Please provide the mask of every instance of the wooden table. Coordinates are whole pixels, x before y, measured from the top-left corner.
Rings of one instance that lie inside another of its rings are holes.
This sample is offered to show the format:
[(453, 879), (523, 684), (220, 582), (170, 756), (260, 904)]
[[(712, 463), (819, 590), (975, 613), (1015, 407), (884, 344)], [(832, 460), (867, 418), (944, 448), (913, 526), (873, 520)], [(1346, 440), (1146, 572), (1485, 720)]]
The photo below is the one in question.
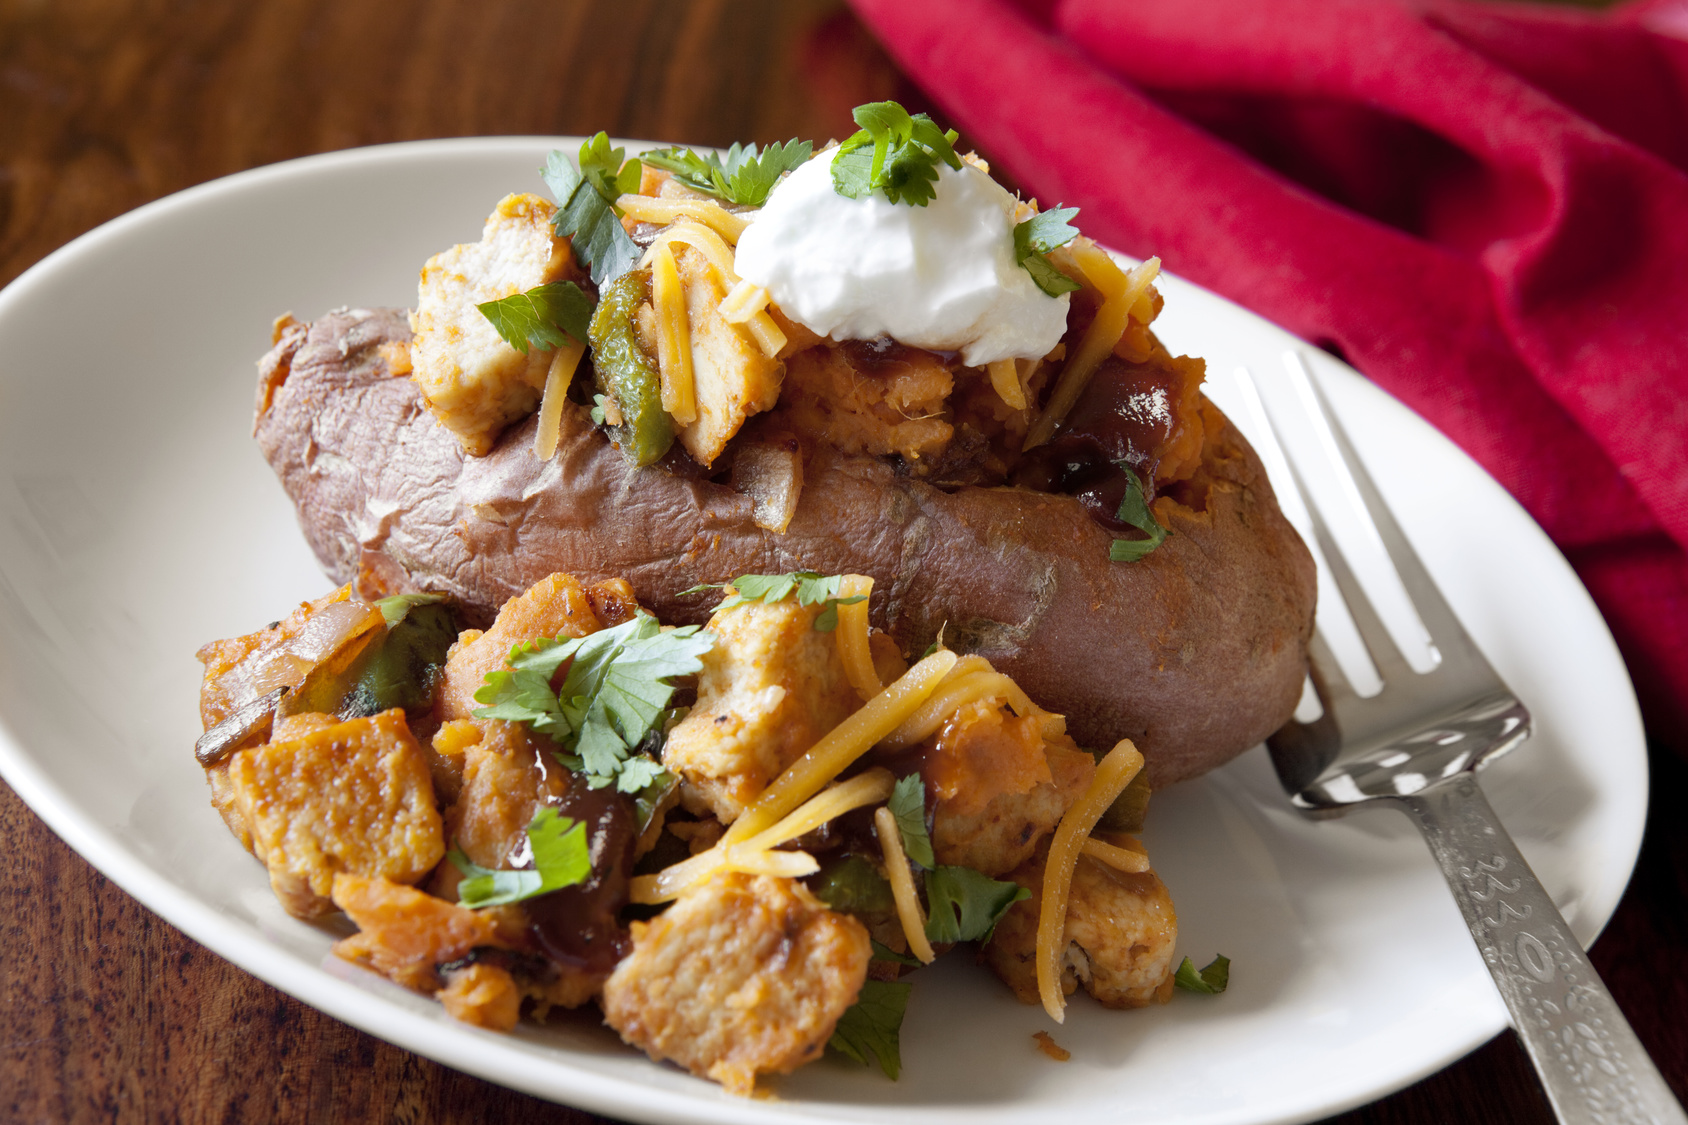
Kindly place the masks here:
[[(405, 139), (482, 134), (610, 133), (704, 144), (847, 135), (850, 105), (886, 97), (923, 102), (849, 15), (830, 0), (698, 0), (692, 3), (453, 0), (407, 6), (376, 0), (156, 0), (17, 0), (0, 6), (0, 285), (81, 232), (152, 199), (245, 168), (325, 150)], [(0, 785), (0, 1118), (7, 1121), (442, 1122), (595, 1122), (603, 1119), (514, 1093), (417, 1057), (317, 1013), (214, 956), (139, 905), (64, 846), (9, 790)], [(1597, 964), (1679, 1094), (1688, 1088), (1688, 829), (1675, 809), (1688, 790), (1688, 767), (1667, 752), (1656, 752), (1655, 811), (1635, 879), (1594, 955)], [(1510, 1031), (1440, 1074), (1338, 1122), (1548, 1122), (1550, 1117), (1527, 1062)]]

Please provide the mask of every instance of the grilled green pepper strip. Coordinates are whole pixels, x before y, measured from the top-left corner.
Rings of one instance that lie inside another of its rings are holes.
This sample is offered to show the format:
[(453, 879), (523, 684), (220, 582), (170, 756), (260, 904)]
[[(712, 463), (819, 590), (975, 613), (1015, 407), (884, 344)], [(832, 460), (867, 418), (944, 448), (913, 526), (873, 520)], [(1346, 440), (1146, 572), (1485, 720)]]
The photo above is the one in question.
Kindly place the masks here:
[(631, 270), (603, 287), (588, 332), (599, 389), (614, 400), (622, 416), (622, 424), (613, 428), (624, 455), (637, 467), (657, 462), (669, 449), (674, 439), (673, 421), (662, 407), (659, 371), (638, 345), (632, 321), (637, 309), (648, 297), (648, 271)]
[[(458, 634), (456, 617), (447, 605), (427, 603), (400, 606), (388, 616), (403, 614), (390, 622), (385, 641), (363, 667), (340, 707), (340, 715), (347, 718), (375, 714), (395, 706), (414, 714), (431, 706), (433, 682)], [(388, 613), (387, 603), (380, 607)]]

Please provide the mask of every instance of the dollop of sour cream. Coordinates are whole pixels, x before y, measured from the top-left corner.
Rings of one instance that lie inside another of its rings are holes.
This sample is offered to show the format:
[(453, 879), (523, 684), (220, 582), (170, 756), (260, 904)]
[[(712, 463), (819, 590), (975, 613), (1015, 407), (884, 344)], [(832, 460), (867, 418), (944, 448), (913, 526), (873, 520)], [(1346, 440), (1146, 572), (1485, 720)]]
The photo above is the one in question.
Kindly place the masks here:
[(1014, 258), (1015, 198), (982, 171), (965, 162), (959, 171), (940, 164), (935, 197), (925, 206), (889, 202), (879, 191), (857, 200), (838, 194), (831, 183), (831, 149), (795, 169), (774, 191), (737, 242), (735, 268), (741, 277), (764, 288), (785, 315), (820, 334), (838, 340), (890, 337), (909, 346), (960, 353), (963, 364), (976, 367), (1004, 358), (1038, 358), (1050, 352), (1065, 331), (1069, 297), (1045, 295)]

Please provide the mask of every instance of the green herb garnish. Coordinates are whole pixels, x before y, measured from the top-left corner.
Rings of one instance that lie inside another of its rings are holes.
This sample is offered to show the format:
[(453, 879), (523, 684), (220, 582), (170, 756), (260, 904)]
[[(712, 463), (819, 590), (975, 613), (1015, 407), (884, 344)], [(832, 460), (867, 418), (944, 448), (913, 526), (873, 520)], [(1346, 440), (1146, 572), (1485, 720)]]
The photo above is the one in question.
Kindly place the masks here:
[[(673, 678), (701, 671), (701, 655), (710, 649), (714, 639), (694, 625), (663, 632), (654, 617), (641, 613), (629, 622), (579, 638), (541, 639), (512, 648), (507, 668), (489, 673), (474, 698), (487, 706), (474, 710), (474, 717), (526, 722), (534, 731), (548, 735), (579, 763), (570, 762), (594, 789), (614, 783), (621, 793), (635, 794), (650, 787), (665, 773), (654, 758), (634, 752), (659, 725), (674, 691)], [(572, 661), (564, 684), (553, 694), (550, 679), (564, 661)]]
[(476, 306), (509, 345), (526, 356), (532, 347), (547, 351), (562, 347), (571, 340), (584, 344), (594, 302), (575, 283), (566, 281), (547, 284)]
[(799, 166), (811, 157), (813, 144), (793, 138), (787, 142), (770, 144), (758, 154), (757, 146), (734, 143), (727, 151), (725, 159), (712, 152), (701, 153), (679, 146), (642, 153), (641, 159), (649, 165), (670, 171), (685, 186), (738, 205), (761, 206), (782, 174)]
[(1148, 507), (1143, 484), (1129, 463), (1121, 461), (1116, 464), (1126, 475), (1127, 487), (1116, 514), (1116, 518), (1144, 532), (1149, 538), (1138, 540), (1113, 539), (1108, 556), (1112, 562), (1130, 562), (1140, 560), (1158, 547), (1170, 533), (1159, 524)]
[(846, 598), (838, 597), (842, 575), (822, 576), (817, 572), (801, 571), (782, 575), (742, 575), (728, 583), (711, 583), (697, 585), (683, 592), (682, 596), (714, 589), (734, 588), (738, 592), (719, 603), (717, 612), (752, 603), (775, 604), (795, 592), (800, 606), (825, 605), (813, 624), (816, 631), (831, 632), (837, 627), (837, 606), (855, 604), (867, 599), (862, 595)]
[(638, 189), (641, 167), (639, 160), (624, 160), (625, 149), (610, 147), (607, 134), (601, 132), (581, 145), (577, 167), (560, 150), (551, 152), (540, 174), (560, 204), (552, 223), (557, 236), (570, 238), (574, 254), (588, 269), (594, 283), (601, 285), (633, 268), (641, 253), (623, 228), (615, 201), (621, 195)]
[(1030, 897), (1030, 892), (1013, 882), (993, 879), (970, 867), (937, 864), (926, 824), (924, 782), (917, 772), (897, 781), (887, 805), (897, 823), (906, 857), (927, 870), (924, 879), (928, 903), (927, 937), (934, 942), (987, 941), (1002, 915), (1016, 902)]
[(923, 780), (917, 772), (897, 781), (887, 805), (897, 825), (904, 851), (908, 858), (928, 870), (937, 866), (926, 823), (925, 797)]
[(899, 1037), (911, 987), (908, 983), (868, 980), (863, 984), (857, 1000), (840, 1018), (828, 1046), (867, 1066), (870, 1054), (892, 1081), (898, 1078), (901, 1066)]
[(1016, 260), (1030, 275), (1041, 290), (1053, 298), (1082, 287), (1055, 267), (1047, 257), (1050, 252), (1072, 241), (1080, 232), (1067, 222), (1078, 213), (1078, 208), (1057, 208), (1039, 213), (1016, 225), (1014, 233), (1014, 251)]
[(958, 135), (952, 130), (944, 132), (924, 113), (911, 116), (894, 100), (860, 105), (852, 113), (861, 130), (843, 142), (832, 159), (831, 170), (834, 189), (842, 196), (859, 199), (879, 190), (892, 204), (903, 202), (925, 207), (934, 197), (940, 161), (959, 171), (963, 164), (952, 146)]
[(541, 807), (527, 829), (527, 835), (533, 860), (533, 868), (522, 870), (500, 870), (484, 868), (475, 864), (456, 846), (449, 854), (449, 859), (465, 877), (458, 885), (459, 904), (472, 908), (505, 905), (583, 882), (592, 871), (584, 824), (559, 815), (554, 808)]
[(894, 899), (888, 882), (868, 860), (856, 855), (850, 855), (838, 860), (830, 862), (806, 883), (813, 894), (831, 909), (843, 912), (866, 914), (888, 914), (895, 909)]
[(1028, 889), (1011, 881), (996, 880), (974, 869), (962, 866), (942, 865), (926, 873), (925, 881), (929, 906), (929, 915), (926, 928), (927, 938), (934, 942), (987, 941), (1001, 917), (1014, 903), (1031, 897)]
[(919, 967), (923, 964), (919, 959), (909, 954), (901, 953), (891, 949), (875, 939), (871, 939), (871, 960), (887, 962), (909, 967)]
[(1204, 968), (1197, 970), (1189, 957), (1185, 957), (1174, 975), (1174, 986), (1188, 991), (1205, 994), (1222, 994), (1228, 986), (1230, 960), (1223, 955), (1219, 955)]

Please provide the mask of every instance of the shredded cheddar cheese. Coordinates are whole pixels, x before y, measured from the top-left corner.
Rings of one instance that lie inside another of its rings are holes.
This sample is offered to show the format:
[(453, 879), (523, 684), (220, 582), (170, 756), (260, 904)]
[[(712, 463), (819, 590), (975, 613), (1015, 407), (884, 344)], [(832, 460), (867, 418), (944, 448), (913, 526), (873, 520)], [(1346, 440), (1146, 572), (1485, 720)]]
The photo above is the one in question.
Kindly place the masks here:
[(1027, 404), (1016, 361), (1011, 357), (991, 362), (987, 367), (993, 388), (1005, 404), (1014, 409), (1025, 409)]
[(895, 682), (875, 696), (826, 735), (774, 780), (731, 826), (722, 841), (728, 844), (739, 844), (772, 825), (817, 792), (903, 721), (921, 705), (957, 661), (955, 654), (941, 649), (919, 662)]
[(696, 421), (697, 414), (690, 331), (684, 291), (671, 246), (666, 243), (653, 247), (651, 257), (652, 282), (651, 291), (658, 332), (658, 363), (662, 406), (678, 425), (685, 426)]
[(735, 243), (749, 224), (747, 219), (724, 208), (714, 201), (686, 199), (663, 199), (644, 195), (624, 194), (616, 200), (616, 206), (626, 215), (637, 221), (665, 225), (681, 219), (689, 219), (698, 222), (712, 230), (728, 243)]
[[(672, 899), (691, 886), (724, 869), (758, 873), (774, 873), (766, 865), (797, 862), (760, 858), (766, 856), (807, 856), (801, 852), (776, 852), (772, 850), (854, 809), (888, 799), (895, 782), (888, 770), (876, 768), (822, 791), (773, 826), (735, 845), (723, 839), (710, 849), (653, 875), (637, 877), (631, 881), (631, 901), (644, 904), (655, 904)], [(808, 874), (817, 868), (810, 868), (801, 874)]]
[(1143, 873), (1151, 870), (1151, 864), (1147, 856), (1143, 853), (1120, 847), (1092, 838), (1086, 838), (1081, 848), (1082, 853), (1100, 861), (1124, 873)]
[(536, 459), (547, 462), (554, 456), (559, 442), (561, 414), (568, 389), (585, 349), (581, 342), (572, 340), (557, 350), (549, 367), (542, 397), (535, 437), (534, 452)]
[(924, 964), (932, 963), (935, 955), (925, 931), (925, 919), (918, 900), (911, 869), (894, 815), (888, 807), (883, 806), (875, 811), (874, 822), (898, 916), (911, 952)]
[(860, 597), (865, 599), (854, 604), (838, 604), (836, 608), (838, 620), (835, 635), (839, 656), (851, 685), (864, 702), (878, 694), (883, 688), (871, 656), (868, 600), (874, 580), (868, 576), (851, 574), (842, 576), (839, 591), (840, 598)]
[(959, 675), (953, 675), (940, 686), (920, 709), (883, 740), (881, 746), (892, 752), (907, 749), (931, 736), (959, 707), (983, 699), (1004, 699), (1015, 713), (1022, 716), (1032, 713), (1034, 706), (1021, 688), (1009, 677), (994, 670), (983, 658), (973, 656), (962, 659), (972, 663)]
[(1068, 901), (1074, 869), (1089, 834), (1102, 815), (1142, 768), (1143, 759), (1130, 740), (1122, 740), (1101, 760), (1089, 785), (1066, 813), (1053, 834), (1044, 873), (1035, 948), (1036, 976), (1040, 998), (1047, 1013), (1058, 1023), (1064, 1022), (1065, 998), (1061, 988), (1061, 959), (1065, 949), (1064, 935)]
[(770, 297), (767, 290), (742, 279), (720, 303), (719, 309), (724, 319), (731, 323), (744, 324), (767, 307)]

